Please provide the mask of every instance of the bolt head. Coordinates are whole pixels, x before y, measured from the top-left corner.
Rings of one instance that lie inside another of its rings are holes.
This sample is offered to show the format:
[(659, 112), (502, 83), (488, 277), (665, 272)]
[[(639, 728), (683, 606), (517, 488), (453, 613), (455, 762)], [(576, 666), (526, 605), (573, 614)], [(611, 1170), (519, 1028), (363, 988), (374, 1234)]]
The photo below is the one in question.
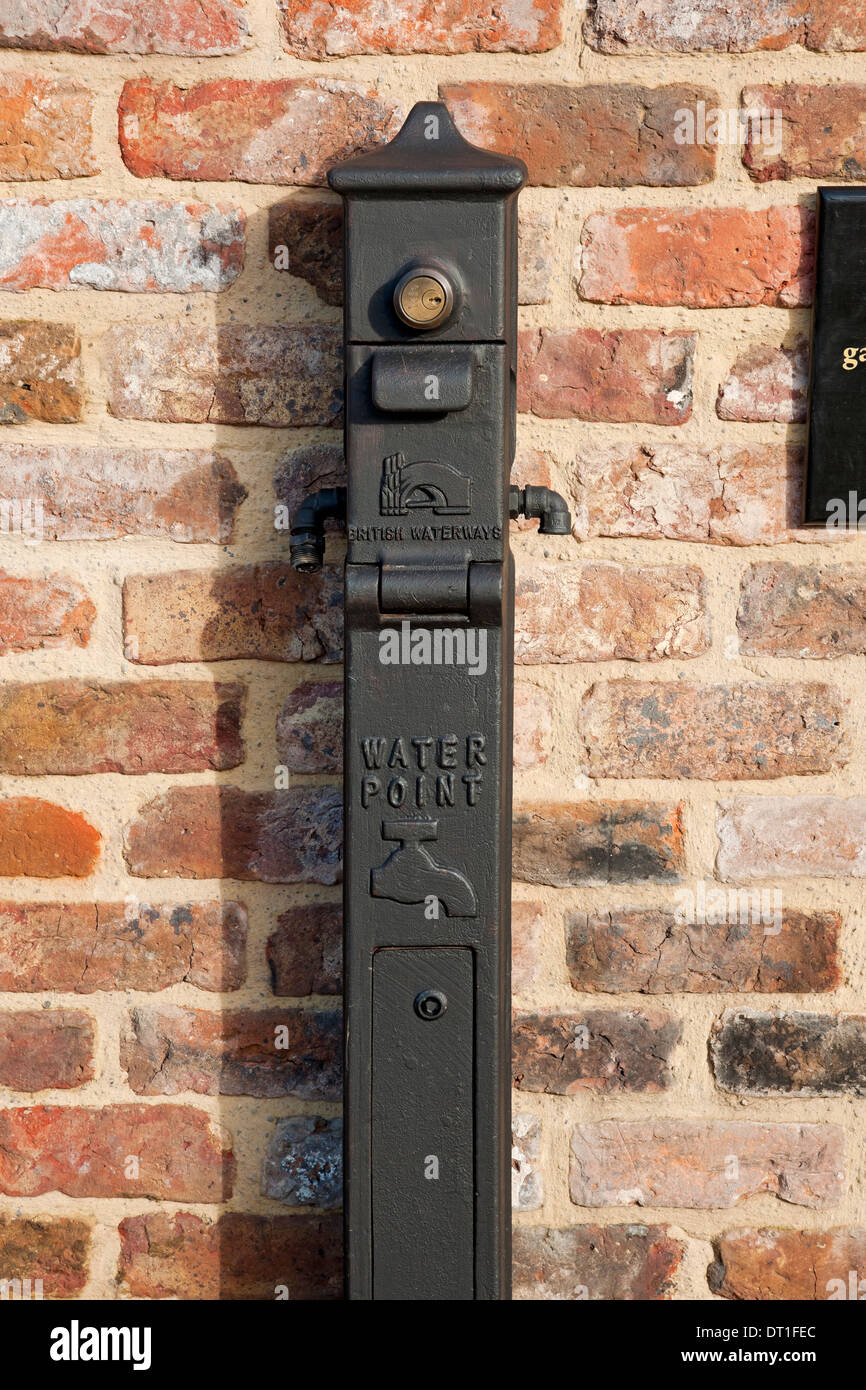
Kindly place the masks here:
[(441, 990), (431, 989), (420, 992), (415, 998), (413, 1007), (417, 1016), (424, 1021), (433, 1021), (441, 1017), (447, 1009), (447, 998)]

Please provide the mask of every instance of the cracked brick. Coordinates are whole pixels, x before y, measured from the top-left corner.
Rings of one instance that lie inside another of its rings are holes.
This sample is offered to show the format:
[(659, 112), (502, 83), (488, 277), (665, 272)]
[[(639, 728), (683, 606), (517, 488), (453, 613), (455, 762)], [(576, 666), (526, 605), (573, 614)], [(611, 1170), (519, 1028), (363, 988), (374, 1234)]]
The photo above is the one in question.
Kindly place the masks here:
[(670, 1235), (664, 1227), (631, 1223), (623, 1224), (569, 1226), (563, 1229), (520, 1226), (513, 1231), (513, 1262), (514, 1298), (518, 1300), (658, 1301), (672, 1296), (675, 1277), (684, 1256), (684, 1242)]
[[(803, 450), (797, 445), (729, 445), (707, 449), (688, 444), (646, 443), (638, 445), (582, 445), (565, 470), (573, 509), (573, 530), (582, 540), (597, 536), (667, 539), (733, 546), (778, 544), (795, 538), (802, 541)], [(809, 540), (823, 539), (811, 531)]]
[(224, 1213), (214, 1223), (188, 1212), (158, 1212), (124, 1218), (119, 1224), (120, 1252), (117, 1277), (120, 1289), (132, 1299), (241, 1300), (273, 1301), (277, 1297), (305, 1301), (342, 1298), (342, 1223), (339, 1216), (291, 1215), (257, 1215), (241, 1212)]
[(866, 1230), (861, 1228), (820, 1230), (790, 1230), (745, 1228), (726, 1232), (713, 1239), (715, 1257), (707, 1272), (710, 1291), (721, 1297), (736, 1300), (851, 1300), (862, 1301), (866, 1288)]
[(804, 993), (833, 991), (841, 982), (839, 951), (840, 913), (784, 909), (776, 916), (778, 895), (767, 889), (744, 890), (709, 884), (699, 905), (693, 888), (676, 889), (679, 908), (625, 908), (591, 912), (571, 912), (567, 919), (567, 961), (572, 987), (583, 992), (701, 993)]
[(212, 571), (202, 569), (127, 576), (123, 586), (124, 646), (129, 660), (148, 665), (247, 658), (288, 662), (338, 662), (342, 654), (343, 603), (342, 567), (329, 565), (312, 577), (300, 573), (286, 563), (274, 562)]
[(62, 1008), (47, 1010), (0, 1010), (0, 1086), (19, 1092), (33, 1092), (50, 1089), (70, 1090), (84, 1085), (95, 1077), (95, 1025), (91, 1016), (79, 1010)]
[(521, 1090), (568, 1096), (587, 1089), (604, 1094), (622, 1092), (658, 1092), (672, 1085), (671, 1054), (681, 1035), (681, 1024), (668, 1014), (656, 1011), (590, 1009), (584, 1012), (557, 1015), (517, 1013), (513, 1025), (512, 1062), (515, 1084)]
[(584, 563), (558, 564), (521, 556), (516, 565), (515, 661), (519, 664), (532, 665), (613, 660), (656, 661), (672, 656), (687, 658), (697, 656), (709, 647), (704, 574), (693, 566), (634, 567), (614, 564)]
[(0, 654), (46, 649), (84, 647), (88, 645), (97, 609), (85, 588), (69, 575), (47, 573), (39, 578), (18, 577), (0, 570)]
[(684, 840), (682, 807), (641, 801), (560, 802), (516, 805), (513, 817), (513, 876), (520, 881), (566, 887), (582, 884), (601, 885), (645, 880), (651, 882), (677, 882), (684, 868)]
[(776, 206), (755, 210), (736, 208), (631, 208), (589, 216), (582, 234), (579, 287), (582, 299), (607, 304), (681, 305), (692, 308), (770, 306), (790, 308), (810, 303), (814, 276), (814, 214), (809, 208)]
[(587, 756), (588, 774), (596, 778), (692, 778), (721, 780), (772, 778), (831, 772), (848, 762), (849, 752), (846, 731), (847, 703), (834, 687), (816, 682), (742, 682), (726, 684), (700, 684), (684, 681), (638, 681), (625, 679), (596, 682), (583, 698), (579, 725)]
[(845, 1135), (840, 1127), (820, 1124), (661, 1119), (620, 1121), (606, 1120), (576, 1125), (571, 1142), (570, 1194), (573, 1203), (588, 1207), (628, 1205), (693, 1209), (727, 1208), (754, 1194), (768, 1193), (785, 1202), (812, 1208), (825, 1208), (840, 1202), (845, 1186)]
[(102, 337), (102, 355), (108, 382), (109, 411), (118, 418), (278, 427), (339, 425), (342, 415), (341, 338), (333, 325), (263, 326), (233, 324), (201, 326), (174, 323), (111, 328)]
[(694, 361), (697, 339), (693, 333), (644, 329), (567, 329), (533, 328), (520, 331), (517, 410), (545, 418), (574, 418), (597, 422), (640, 422), (674, 426), (685, 422), (691, 417)]
[(748, 1009), (727, 1010), (714, 1025), (710, 1041), (710, 1055), (716, 1082), (724, 1090), (743, 1095), (782, 1095), (803, 1096), (866, 1095), (866, 1017), (847, 1014), (826, 1014), (788, 1011), (774, 1014)]
[(125, 82), (118, 107), (120, 148), (126, 165), (137, 177), (309, 185), (324, 183), (328, 168), (393, 137), (401, 123), (398, 105), (355, 82), (294, 78), (261, 81), (227, 77), (183, 87), (145, 77)]
[(243, 904), (229, 901), (192, 901), (158, 905), (130, 900), (112, 903), (0, 902), (0, 991), (34, 993), (51, 991), (82, 993), (117, 990), (154, 991), (185, 982), (207, 991), (226, 992), (238, 989), (246, 977), (247, 914)]
[(239, 787), (204, 785), (175, 787), (147, 802), (126, 829), (125, 858), (130, 873), (137, 877), (228, 878), (275, 883), (339, 883), (342, 875), (342, 795), (340, 787), (307, 787), (280, 792), (252, 792)]
[(205, 1095), (288, 1096), (303, 1100), (337, 1100), (340, 1095), (342, 1036), (339, 1012), (292, 1009), (238, 1010), (222, 1013), (165, 1005), (134, 1008), (121, 1035), (120, 1060), (132, 1090), (140, 1095), (174, 1095), (189, 1091)]
[(645, 86), (635, 83), (574, 86), (554, 83), (467, 82), (439, 84), (440, 99), (447, 103), (462, 134), (474, 144), (522, 158), (528, 166), (530, 184), (557, 186), (699, 185), (714, 178), (716, 150), (707, 140), (687, 144), (676, 139), (677, 112), (703, 101), (709, 107), (718, 102), (717, 94), (711, 89), (689, 85)]
[(244, 760), (245, 751), (240, 729), (247, 687), (238, 683), (164, 680), (117, 682), (68, 679), (29, 683), (7, 682), (0, 691), (0, 716), (5, 730), (0, 753), (0, 773), (15, 775), (78, 775), (111, 772), (140, 775), (151, 772), (179, 773), (233, 768)]
[[(31, 1106), (0, 1110), (0, 1194), (12, 1197), (37, 1197), (54, 1191), (75, 1198), (148, 1198), (160, 1201), (215, 1203), (231, 1197), (236, 1165), (227, 1135), (216, 1128), (207, 1113), (186, 1105), (115, 1104), (94, 1108), (71, 1106)], [(139, 1159), (136, 1165), (129, 1164), (130, 1155)]]
[(237, 510), (248, 495), (228, 457), (206, 449), (137, 448), (133, 446), (0, 444), (0, 466), (7, 491), (15, 496), (37, 498), (41, 506), (40, 525), (43, 536), (54, 541), (107, 540), (129, 536), (164, 537), (176, 542), (229, 542), (232, 536)]

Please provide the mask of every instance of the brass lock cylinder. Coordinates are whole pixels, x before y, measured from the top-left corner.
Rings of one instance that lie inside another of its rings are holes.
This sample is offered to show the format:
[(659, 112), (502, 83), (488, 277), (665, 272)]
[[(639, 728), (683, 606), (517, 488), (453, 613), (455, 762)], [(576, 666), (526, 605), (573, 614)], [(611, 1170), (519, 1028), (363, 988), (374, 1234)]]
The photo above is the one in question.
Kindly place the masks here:
[(447, 277), (439, 269), (413, 268), (400, 279), (394, 291), (394, 307), (400, 319), (411, 328), (430, 330), (440, 326), (451, 314), (454, 304), (454, 294), (452, 286)]

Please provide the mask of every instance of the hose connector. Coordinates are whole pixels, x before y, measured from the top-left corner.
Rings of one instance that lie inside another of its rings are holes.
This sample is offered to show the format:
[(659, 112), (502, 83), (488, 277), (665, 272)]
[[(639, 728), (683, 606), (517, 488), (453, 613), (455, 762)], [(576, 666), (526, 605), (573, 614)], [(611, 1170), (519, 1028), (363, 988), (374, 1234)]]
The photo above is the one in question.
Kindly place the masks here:
[(344, 486), (323, 489), (305, 498), (293, 517), (290, 532), (290, 560), (294, 568), (301, 572), (310, 573), (321, 569), (324, 557), (325, 543), (324, 525), (326, 520), (337, 518), (345, 519), (347, 490)]
[(539, 535), (570, 535), (572, 526), (571, 516), (564, 498), (558, 493), (544, 486), (527, 485), (524, 489), (514, 485), (509, 488), (509, 513), (512, 520), (521, 516), (531, 519), (540, 519)]

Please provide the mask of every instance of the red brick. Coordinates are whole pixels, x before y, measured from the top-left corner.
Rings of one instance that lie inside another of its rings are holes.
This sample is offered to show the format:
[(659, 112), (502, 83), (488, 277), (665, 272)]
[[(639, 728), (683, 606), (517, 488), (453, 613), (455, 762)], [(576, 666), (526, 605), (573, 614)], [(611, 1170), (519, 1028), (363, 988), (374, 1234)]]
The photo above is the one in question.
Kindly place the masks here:
[[(19, 424), (35, 419), (56, 423), (71, 423), (80, 419), (82, 410), (80, 340), (73, 326), (22, 320), (0, 321), (0, 424)], [(5, 497), (26, 495), (4, 476)]]
[(229, 458), (205, 449), (123, 448), (99, 445), (69, 446), (0, 444), (0, 468), (8, 495), (37, 498), (42, 504), (42, 531), (51, 540), (105, 540), (129, 536), (164, 537), (179, 542), (226, 542), (231, 540), (237, 510), (247, 495)]
[(99, 832), (79, 813), (39, 798), (15, 796), (0, 800), (0, 877), (12, 876), (55, 877), (85, 877), (93, 871), (98, 856), (101, 839)]
[(866, 16), (858, 0), (813, 0), (811, 8), (807, 8), (805, 22), (805, 41), (808, 48), (832, 52), (847, 51), (863, 51), (866, 47)]
[[(214, 1128), (208, 1114), (191, 1106), (123, 1104), (93, 1108), (37, 1106), (0, 1110), (0, 1194), (15, 1197), (33, 1197), (56, 1191), (70, 1197), (127, 1197), (179, 1202), (218, 1202), (231, 1197), (235, 1165), (226, 1135)], [(138, 1176), (129, 1176), (134, 1166), (129, 1159), (138, 1159)]]
[(332, 425), (340, 423), (342, 408), (339, 331), (331, 325), (307, 324), (294, 327), (256, 327), (235, 324), (208, 326), (154, 324), (111, 329), (102, 338), (103, 359), (108, 380), (109, 410), (115, 417), (176, 422), (261, 425), (270, 427)]
[(754, 0), (748, 7), (720, 5), (716, 0), (704, 0), (697, 6), (694, 0), (646, 0), (636, 7), (634, 0), (590, 0), (584, 28), (585, 41), (603, 53), (697, 52), (704, 50), (727, 52), (745, 52), (757, 49), (780, 49), (795, 44), (805, 44), (809, 49), (834, 51), (866, 49), (866, 20), (858, 0)]
[(737, 358), (719, 389), (716, 411), (720, 419), (753, 422), (801, 423), (806, 419), (809, 354), (808, 341), (800, 337), (790, 347), (760, 344), (750, 347)]
[(669, 657), (696, 657), (709, 645), (703, 575), (696, 568), (673, 566), (630, 568), (612, 564), (569, 564), (538, 561), (518, 560), (516, 594), (516, 661), (527, 665), (612, 660), (656, 661)]
[(791, 308), (810, 302), (814, 272), (814, 215), (808, 208), (776, 206), (755, 210), (732, 207), (694, 208), (631, 208), (589, 216), (584, 228), (579, 289), (582, 299), (611, 304), (681, 305), (696, 308), (766, 305)]
[(210, 1012), (168, 1005), (133, 1009), (121, 1038), (120, 1060), (132, 1090), (140, 1095), (174, 1095), (189, 1091), (205, 1095), (288, 1096), (302, 1100), (339, 1100), (340, 1092), (342, 1036), (339, 1013), (293, 1010)]
[(696, 334), (680, 332), (659, 332), (649, 329), (598, 330), (593, 328), (558, 330), (538, 328), (522, 330), (519, 335), (518, 410), (546, 418), (574, 418), (598, 422), (639, 422), (667, 425), (682, 424), (691, 417)]
[(537, 1210), (543, 1206), (543, 1181), (539, 1166), (541, 1139), (541, 1121), (536, 1117), (528, 1113), (512, 1115), (511, 1186), (512, 1207), (513, 1211)]
[(779, 796), (756, 798), (744, 797), (719, 808), (716, 826), (719, 842), (717, 866), (720, 877), (733, 882), (749, 879), (804, 876), (861, 878), (866, 876), (866, 797), (800, 796), (795, 798)]
[(642, 802), (584, 802), (517, 805), (514, 814), (513, 874), (516, 879), (562, 887), (584, 884), (595, 886), (636, 881), (670, 882), (679, 879), (684, 867), (684, 845), (682, 808)]
[(158, 1213), (123, 1218), (119, 1228), (121, 1249), (117, 1278), (124, 1293), (135, 1299), (179, 1298), (184, 1300), (271, 1301), (278, 1299), (312, 1300), (341, 1298), (342, 1224), (340, 1216), (263, 1216), (231, 1211), (212, 1224), (191, 1213)]
[(169, 6), (162, 0), (78, 0), (76, 4), (56, 5), (55, 0), (10, 0), (0, 21), (0, 47), (101, 54), (112, 53), (162, 53), (195, 56), (205, 56), (235, 52), (247, 45), (248, 29), (244, 0), (176, 0)]
[(747, 1096), (829, 1096), (866, 1094), (866, 1017), (847, 1014), (825, 1014), (789, 1011), (771, 1014), (750, 1009), (727, 1010), (714, 1025), (710, 1040), (710, 1057), (717, 1085), (723, 1090)]
[(839, 913), (785, 909), (777, 923), (771, 890), (745, 895), (712, 883), (704, 886), (699, 904), (695, 889), (677, 889), (678, 908), (628, 908), (591, 912), (572, 912), (567, 919), (567, 961), (572, 986), (583, 992), (640, 992), (649, 994), (738, 992), (749, 993), (805, 993), (833, 991), (841, 982), (839, 943), (841, 921)]
[[(89, 641), (96, 610), (85, 589), (70, 577), (60, 574), (49, 574), (42, 578), (17, 578), (0, 570), (0, 654), (58, 648), (85, 647)], [(32, 519), (38, 524), (38, 519), (34, 514)]]
[(41, 1010), (29, 1011), (0, 1010), (0, 1085), (19, 1092), (32, 1092), (50, 1089), (74, 1089), (92, 1080), (95, 1074), (95, 1033), (93, 1020), (88, 1014), (72, 1009)]
[(794, 538), (820, 540), (822, 535), (798, 530), (802, 514), (803, 452), (798, 445), (727, 445), (706, 450), (691, 444), (644, 443), (627, 445), (583, 445), (568, 468), (575, 534), (583, 538), (602, 536), (676, 540), (731, 545), (776, 544)]
[(28, 1301), (32, 1298), (51, 1299), (74, 1299), (87, 1284), (91, 1242), (91, 1228), (88, 1223), (68, 1218), (33, 1218), (2, 1216), (0, 1220), (0, 1288), (4, 1288), (3, 1299)]
[(520, 211), (518, 222), (518, 303), (529, 305), (549, 302), (551, 295), (552, 284), (556, 271), (559, 254), (557, 219), (555, 213), (543, 209), (534, 209), (527, 206)]
[(644, 1119), (627, 1121), (607, 1120), (575, 1126), (571, 1144), (570, 1194), (574, 1204), (590, 1207), (629, 1205), (694, 1209), (726, 1208), (753, 1194), (769, 1193), (788, 1203), (821, 1209), (841, 1201), (845, 1188), (845, 1137), (842, 1129), (832, 1125), (705, 1120)]
[(553, 703), (548, 691), (524, 681), (519, 681), (515, 683), (514, 696), (513, 767), (520, 771), (545, 764), (552, 748), (553, 714)]
[(593, 1009), (580, 1013), (546, 1015), (517, 1013), (512, 1028), (512, 1067), (515, 1085), (519, 1090), (571, 1096), (587, 1089), (601, 1094), (660, 1091), (671, 1087), (673, 1076), (668, 1060), (681, 1035), (681, 1025), (668, 1014), (652, 1011)]
[[(511, 482), (517, 486), (533, 485), (552, 487), (557, 491), (563, 492), (564, 487), (559, 468), (552, 454), (544, 450), (524, 446), (517, 449), (511, 471)], [(510, 530), (513, 534), (528, 530), (538, 531), (540, 523), (538, 519), (522, 517), (510, 520)]]
[(342, 769), (343, 692), (342, 681), (325, 682), (302, 682), (288, 695), (277, 717), (276, 730), (277, 757), (280, 764), (297, 773), (339, 773)]
[(59, 200), (0, 200), (4, 239), (0, 268), (0, 289), (15, 291), (92, 289), (133, 292), (176, 292), (219, 291), (234, 282), (243, 265), (246, 218), (240, 209), (194, 202), (176, 203), (146, 200), (76, 198)]
[(354, 83), (300, 79), (262, 81), (225, 78), (184, 88), (142, 77), (125, 83), (119, 103), (119, 138), (125, 165), (138, 177), (290, 184), (323, 184), (329, 167), (393, 136), (401, 123), (397, 105)]
[[(323, 488), (346, 485), (347, 479), (343, 445), (318, 442), (290, 450), (281, 457), (275, 470), (273, 482), (275, 496), (284, 512), (280, 529), (289, 530), (291, 516), (306, 496)], [(326, 533), (344, 529), (344, 522), (333, 517), (325, 522)]]
[(306, 661), (337, 662), (342, 652), (342, 567), (329, 566), (312, 578), (295, 571), (288, 563), (274, 562), (261, 565), (236, 566), (223, 570), (182, 570), (171, 573), (132, 575), (125, 580), (123, 591), (125, 651), (132, 660), (153, 666), (187, 661), (213, 661), (246, 658), (291, 662)]
[(0, 177), (3, 181), (66, 178), (90, 175), (99, 170), (92, 152), (92, 97), (87, 88), (67, 80), (55, 80), (32, 73), (6, 73), (0, 79), (0, 104), (3, 114), (3, 137), (0, 146)]
[(708, 1282), (712, 1292), (727, 1299), (805, 1301), (828, 1300), (862, 1300), (866, 1291), (866, 1229), (836, 1229), (825, 1231), (747, 1229), (727, 1231), (714, 1240), (715, 1260), (708, 1270)]
[[(825, 82), (820, 85), (796, 84), (755, 86), (744, 89), (741, 100), (744, 111), (765, 112), (775, 123), (766, 131), (758, 119), (749, 124), (743, 160), (752, 178), (759, 182), (800, 177), (815, 179), (862, 180), (866, 175), (866, 84)], [(765, 138), (778, 132), (779, 142)], [(866, 40), (866, 26), (864, 22), (863, 35)]]
[(579, 726), (587, 754), (590, 777), (621, 777), (703, 778), (713, 780), (755, 779), (831, 772), (848, 761), (842, 722), (846, 706), (835, 688), (818, 682), (766, 681), (708, 685), (679, 680), (639, 681), (627, 679), (597, 682), (583, 699)]
[(532, 0), (529, 5), (512, 0), (443, 0), (434, 7), (425, 0), (403, 0), (397, 8), (371, 7), (362, 0), (278, 0), (286, 49), (301, 59), (320, 59), (365, 54), (449, 54), (475, 52), (502, 52), (535, 53), (551, 49), (561, 42), (561, 0)]
[(189, 902), (159, 906), (129, 901), (117, 903), (0, 902), (0, 991), (34, 993), (51, 991), (87, 994), (107, 990), (155, 991), (184, 982), (215, 993), (239, 989), (246, 976), (247, 913), (242, 904), (233, 902)]
[(576, 86), (542, 83), (519, 84), (478, 81), (440, 84), (440, 98), (447, 102), (461, 131), (472, 143), (525, 159), (531, 183), (554, 186), (695, 185), (712, 180), (715, 168), (715, 149), (705, 143), (689, 145), (676, 141), (676, 111), (703, 101), (711, 107), (718, 99), (714, 91), (689, 85), (653, 87), (631, 84)]
[(342, 796), (339, 788), (312, 787), (281, 792), (251, 792), (238, 787), (205, 785), (173, 788), (144, 805), (138, 817), (126, 829), (126, 860), (130, 873), (138, 877), (229, 878), (276, 883), (339, 883), (341, 876), (341, 849)]
[(271, 205), (268, 211), (268, 234), (270, 259), (278, 271), (286, 271), (311, 285), (319, 297), (327, 304), (340, 305), (343, 299), (343, 214), (341, 201), (320, 196), (295, 196), (288, 200)]
[(682, 1262), (684, 1247), (682, 1241), (669, 1235), (664, 1227), (635, 1224), (615, 1225), (554, 1228), (517, 1226), (513, 1233), (513, 1264), (514, 1298), (518, 1300), (597, 1301), (654, 1301), (667, 1299), (672, 1295), (673, 1279)]
[(116, 683), (77, 679), (5, 684), (0, 691), (0, 721), (4, 729), (0, 753), (0, 773), (15, 775), (75, 775), (110, 772), (137, 774), (152, 772), (180, 773), (233, 768), (244, 760), (244, 745), (239, 732), (246, 688), (238, 683), (156, 680)]
[(823, 658), (866, 654), (866, 568), (801, 566), (789, 564), (760, 564), (749, 567), (743, 578), (737, 623), (741, 651), (748, 655), (768, 655), (776, 657)]
[(342, 993), (342, 909), (339, 904), (317, 903), (290, 908), (278, 916), (275, 931), (268, 937), (266, 952), (274, 995), (281, 996), (332, 995)]
[(544, 934), (544, 905), (539, 901), (512, 901), (511, 909), (512, 927), (512, 987), (514, 994), (529, 993), (541, 982), (545, 967)]

